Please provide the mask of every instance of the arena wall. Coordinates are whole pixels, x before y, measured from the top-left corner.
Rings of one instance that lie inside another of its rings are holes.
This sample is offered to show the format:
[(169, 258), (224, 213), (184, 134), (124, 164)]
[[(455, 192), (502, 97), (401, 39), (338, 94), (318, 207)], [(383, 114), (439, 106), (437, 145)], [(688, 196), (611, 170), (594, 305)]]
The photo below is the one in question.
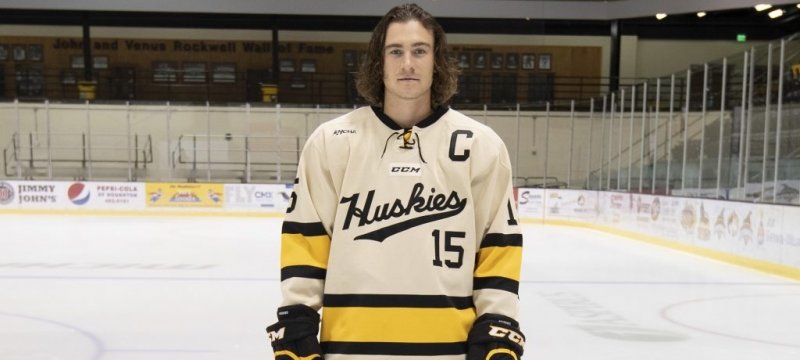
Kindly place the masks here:
[(518, 189), (519, 213), (524, 222), (571, 226), (601, 231), (754, 269), (794, 279), (800, 279), (800, 233), (796, 219), (800, 218), (800, 207), (736, 202), (707, 199), (675, 197), (625, 193), (576, 190), (527, 189)]

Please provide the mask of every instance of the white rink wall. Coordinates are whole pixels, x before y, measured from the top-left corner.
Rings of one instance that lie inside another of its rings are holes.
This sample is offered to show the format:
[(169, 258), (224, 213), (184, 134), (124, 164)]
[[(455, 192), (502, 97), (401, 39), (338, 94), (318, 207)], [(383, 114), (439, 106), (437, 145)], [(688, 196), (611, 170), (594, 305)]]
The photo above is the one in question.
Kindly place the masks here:
[(523, 221), (590, 228), (708, 257), (795, 279), (800, 279), (800, 207), (736, 202), (718, 200), (579, 190), (519, 188), (518, 193), (519, 215)]
[(115, 182), (31, 181), (0, 181), (0, 213), (61, 214), (145, 215), (175, 214), (225, 216), (282, 216), (289, 204), (293, 184), (224, 184), (202, 183), (149, 183)]
[[(748, 267), (778, 275), (800, 280), (800, 207), (735, 202), (716, 200), (581, 190), (518, 188), (517, 193), (519, 216), (523, 222), (573, 226), (593, 229)], [(0, 181), (0, 213), (116, 215), (186, 215), (282, 217), (291, 200), (292, 184), (245, 184), (41, 181)]]

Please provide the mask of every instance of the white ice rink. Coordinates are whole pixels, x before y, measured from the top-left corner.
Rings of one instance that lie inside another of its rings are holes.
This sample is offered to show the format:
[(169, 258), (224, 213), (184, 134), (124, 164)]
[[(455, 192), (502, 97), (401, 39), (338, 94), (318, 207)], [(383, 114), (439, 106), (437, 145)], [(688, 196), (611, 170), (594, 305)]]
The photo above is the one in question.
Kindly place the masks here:
[[(0, 215), (0, 360), (134, 360), (197, 360), (272, 359), (263, 329), (275, 319), (274, 311), (279, 302), (278, 237), (281, 219), (214, 217), (107, 217)], [(571, 228), (526, 225), (523, 276), (520, 288), (522, 329), (528, 337), (525, 359), (564, 360), (800, 360), (800, 283), (789, 280), (604, 233)]]

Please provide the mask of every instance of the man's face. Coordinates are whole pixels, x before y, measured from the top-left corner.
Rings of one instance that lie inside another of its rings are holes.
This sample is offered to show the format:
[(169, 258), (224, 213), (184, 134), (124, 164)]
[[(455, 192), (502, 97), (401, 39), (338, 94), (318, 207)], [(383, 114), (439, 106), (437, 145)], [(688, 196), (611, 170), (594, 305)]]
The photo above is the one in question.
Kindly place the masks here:
[(419, 22), (415, 20), (400, 22), (391, 23), (387, 30), (383, 57), (384, 61), (384, 74), (385, 96), (384, 102), (388, 100), (429, 100), (433, 76), (434, 62), (434, 41), (432, 32), (428, 30)]

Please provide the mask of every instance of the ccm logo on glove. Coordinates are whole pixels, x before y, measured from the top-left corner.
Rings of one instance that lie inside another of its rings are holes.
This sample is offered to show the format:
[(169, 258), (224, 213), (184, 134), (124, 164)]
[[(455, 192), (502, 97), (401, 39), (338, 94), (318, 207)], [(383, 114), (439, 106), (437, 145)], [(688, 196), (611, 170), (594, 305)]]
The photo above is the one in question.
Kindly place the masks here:
[(525, 340), (520, 334), (516, 332), (506, 328), (490, 325), (489, 335), (494, 337), (503, 338), (507, 338), (513, 342), (518, 344), (524, 347)]
[(268, 331), (267, 335), (268, 335), (269, 340), (272, 342), (283, 339), (285, 334), (286, 327), (282, 327), (277, 331)]

